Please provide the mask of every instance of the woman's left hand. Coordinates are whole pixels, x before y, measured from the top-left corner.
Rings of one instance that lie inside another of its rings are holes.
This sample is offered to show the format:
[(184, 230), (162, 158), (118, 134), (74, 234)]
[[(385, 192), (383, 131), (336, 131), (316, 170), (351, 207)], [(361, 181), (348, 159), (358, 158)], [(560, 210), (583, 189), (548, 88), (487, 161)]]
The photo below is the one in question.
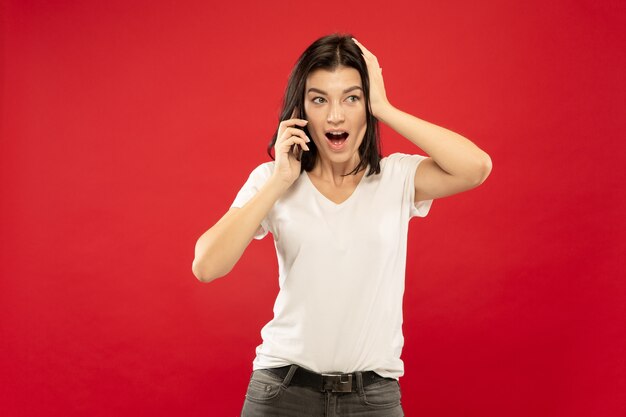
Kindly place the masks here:
[(352, 39), (361, 50), (367, 65), (370, 86), (369, 97), (371, 110), (375, 118), (379, 118), (382, 113), (387, 107), (391, 106), (386, 96), (382, 74), (382, 70), (375, 55), (368, 50), (359, 42), (353, 38)]

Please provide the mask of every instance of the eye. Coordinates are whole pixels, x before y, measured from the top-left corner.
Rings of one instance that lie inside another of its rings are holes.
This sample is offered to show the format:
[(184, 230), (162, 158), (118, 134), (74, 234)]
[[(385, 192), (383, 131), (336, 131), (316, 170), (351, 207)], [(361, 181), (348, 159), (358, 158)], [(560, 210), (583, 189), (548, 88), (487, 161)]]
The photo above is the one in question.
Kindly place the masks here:
[(315, 100), (321, 99), (319, 100), (324, 100), (324, 98), (320, 97), (315, 97), (312, 101), (317, 104), (322, 104), (319, 102)]
[(351, 96), (347, 98), (349, 99), (353, 98), (354, 99), (350, 101), (352, 102), (355, 102), (361, 99), (359, 98), (361, 97), (354, 95)]

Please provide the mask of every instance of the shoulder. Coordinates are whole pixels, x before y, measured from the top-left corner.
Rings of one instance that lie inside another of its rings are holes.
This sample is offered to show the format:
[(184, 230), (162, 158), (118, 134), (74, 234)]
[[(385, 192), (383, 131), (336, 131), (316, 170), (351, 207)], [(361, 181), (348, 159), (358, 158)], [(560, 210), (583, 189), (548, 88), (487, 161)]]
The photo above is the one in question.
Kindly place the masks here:
[(258, 179), (262, 179), (270, 177), (274, 173), (275, 161), (269, 161), (260, 164), (255, 167), (251, 172), (250, 176)]
[(273, 171), (275, 165), (275, 161), (266, 161), (268, 162), (264, 162), (256, 166), (255, 170), (269, 171)]
[(419, 163), (428, 157), (418, 154), (407, 154), (405, 153), (397, 152), (389, 155), (381, 160), (381, 165), (390, 167), (392, 169), (408, 170), (411, 171), (416, 168)]

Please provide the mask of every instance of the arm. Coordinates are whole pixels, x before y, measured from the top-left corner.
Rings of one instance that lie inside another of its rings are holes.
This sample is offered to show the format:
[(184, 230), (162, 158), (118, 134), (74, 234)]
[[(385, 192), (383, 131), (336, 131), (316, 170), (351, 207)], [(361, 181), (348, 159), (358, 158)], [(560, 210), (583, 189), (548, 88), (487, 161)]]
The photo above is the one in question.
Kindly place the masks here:
[(492, 164), (489, 155), (461, 135), (427, 122), (397, 109), (391, 105), (386, 96), (382, 74), (382, 70), (375, 55), (366, 48), (359, 42), (353, 39), (361, 50), (365, 61), (367, 65), (370, 82), (370, 102), (373, 115), (426, 152), (430, 157), (420, 163), (415, 174), (415, 202), (447, 196), (471, 189), (481, 184), (491, 172)]
[(195, 256), (192, 266), (193, 273), (201, 282), (208, 282), (221, 277), (229, 273), (238, 261), (253, 238), (261, 223), (275, 203), (286, 190), (284, 183), (272, 176), (242, 208), (232, 208), (212, 227), (199, 238), (195, 247)]
[[(256, 233), (262, 221), (268, 214), (278, 199), (286, 192), (301, 173), (301, 161), (295, 157), (293, 150), (294, 144), (298, 144), (305, 150), (310, 150), (306, 144), (308, 140), (303, 130), (294, 127), (306, 125), (306, 120), (295, 118), (298, 110), (294, 109), (291, 119), (280, 121), (274, 147), (276, 156), (271, 176), (265, 180), (269, 165), (263, 164), (265, 173), (260, 172), (261, 177), (254, 175), (262, 166), (257, 167), (250, 176), (244, 187), (249, 186), (246, 190), (243, 207), (239, 208), (232, 207), (219, 221), (198, 239), (195, 249), (195, 256), (192, 266), (193, 273), (200, 281), (208, 282), (228, 274), (236, 264)], [(254, 190), (254, 194), (249, 198), (250, 190)]]
[(463, 136), (442, 127), (437, 126), (401, 111), (390, 104), (386, 104), (376, 117), (425, 151), (430, 157), (420, 163), (415, 174), (415, 201), (445, 197), (471, 189), (481, 184), (487, 178), (491, 171), (492, 165), (489, 155)]

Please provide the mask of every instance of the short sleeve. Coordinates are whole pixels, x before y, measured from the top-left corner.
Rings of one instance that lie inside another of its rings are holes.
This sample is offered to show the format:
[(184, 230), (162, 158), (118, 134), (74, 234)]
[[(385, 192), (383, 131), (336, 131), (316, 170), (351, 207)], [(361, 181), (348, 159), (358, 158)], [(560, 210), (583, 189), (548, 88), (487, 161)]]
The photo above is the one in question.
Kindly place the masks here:
[[(230, 207), (242, 208), (260, 189), (270, 177), (273, 171), (273, 162), (266, 162), (256, 167), (250, 174), (247, 180), (239, 191)], [(253, 237), (258, 240), (263, 239), (270, 230), (268, 219), (269, 218), (265, 217)]]
[(403, 201), (409, 206), (409, 219), (413, 217), (424, 217), (429, 213), (433, 200), (433, 199), (419, 201), (416, 205), (414, 201), (415, 197), (415, 175), (417, 168), (422, 161), (429, 157), (417, 154), (410, 154), (396, 153), (392, 155), (399, 167), (404, 179)]

